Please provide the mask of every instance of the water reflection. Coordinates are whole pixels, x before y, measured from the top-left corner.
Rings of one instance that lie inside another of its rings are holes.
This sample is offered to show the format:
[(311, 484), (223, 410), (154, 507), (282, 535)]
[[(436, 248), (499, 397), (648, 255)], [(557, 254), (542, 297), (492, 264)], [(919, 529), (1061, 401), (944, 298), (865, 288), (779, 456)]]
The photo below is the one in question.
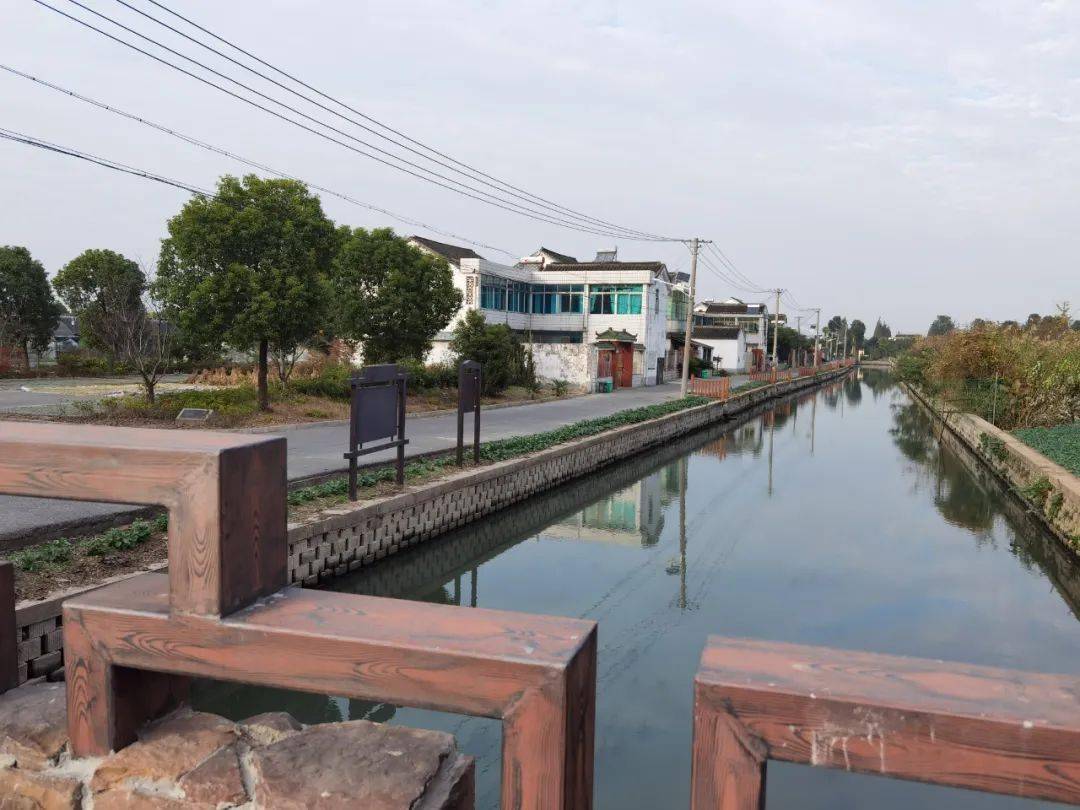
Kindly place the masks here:
[[(687, 807), (692, 681), (704, 639), (711, 632), (1054, 671), (1080, 671), (1077, 570), (1061, 550), (975, 461), (936, 435), (929, 420), (883, 373), (868, 372), (621, 462), (583, 480), (575, 481), (335, 583), (334, 589), (382, 596), (590, 618), (600, 622), (596, 770), (598, 808)], [(332, 697), (215, 685), (200, 688), (201, 706), (236, 717), (285, 708), (306, 722), (362, 718), (450, 730), (465, 750), (477, 756), (478, 807), (494, 807), (498, 796), (500, 729), (496, 722)], [(770, 765), (770, 806), (989, 806), (982, 796)]]

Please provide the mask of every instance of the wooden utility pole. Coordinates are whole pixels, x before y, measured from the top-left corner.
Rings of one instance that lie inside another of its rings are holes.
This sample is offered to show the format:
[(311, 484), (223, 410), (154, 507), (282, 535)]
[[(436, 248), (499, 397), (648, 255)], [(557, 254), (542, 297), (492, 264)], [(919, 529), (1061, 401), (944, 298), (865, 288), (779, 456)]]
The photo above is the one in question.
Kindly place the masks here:
[(689, 293), (685, 323), (685, 336), (681, 380), (681, 396), (686, 396), (688, 392), (689, 371), (691, 352), (691, 342), (693, 313), (695, 302), (696, 280), (698, 253), (701, 244), (706, 244), (711, 240), (702, 240), (695, 237), (690, 241), (691, 261)]

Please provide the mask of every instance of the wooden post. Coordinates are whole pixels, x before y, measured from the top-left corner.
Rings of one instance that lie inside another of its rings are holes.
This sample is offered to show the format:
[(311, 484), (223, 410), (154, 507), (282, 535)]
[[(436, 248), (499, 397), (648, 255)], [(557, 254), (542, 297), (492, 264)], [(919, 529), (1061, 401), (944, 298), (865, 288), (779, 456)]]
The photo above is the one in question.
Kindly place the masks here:
[(18, 646), (15, 604), (14, 568), (11, 562), (0, 561), (0, 694), (17, 686), (19, 682), (18, 667)]
[(458, 386), (457, 435), (457, 465), (464, 466), (464, 420), (467, 413), (472, 412), (474, 417), (473, 436), (473, 456), (474, 464), (480, 464), (480, 430), (481, 408), (482, 368), (478, 362), (466, 360), (459, 365)]

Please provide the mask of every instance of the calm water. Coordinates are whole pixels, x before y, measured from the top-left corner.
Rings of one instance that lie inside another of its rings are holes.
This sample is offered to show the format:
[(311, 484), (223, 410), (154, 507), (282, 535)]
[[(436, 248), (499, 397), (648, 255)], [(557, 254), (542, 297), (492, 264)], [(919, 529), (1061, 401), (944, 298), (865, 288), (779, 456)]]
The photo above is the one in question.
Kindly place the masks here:
[[(869, 372), (723, 428), (711, 429), (538, 498), (337, 584), (338, 590), (436, 602), (581, 617), (599, 620), (596, 796), (600, 808), (682, 808), (688, 806), (691, 685), (706, 634), (717, 633), (1080, 674), (1080, 573), (969, 458), (937, 443), (925, 415), (882, 373)], [(477, 756), (478, 807), (498, 804), (500, 728), (492, 721), (337, 698), (209, 684), (199, 691), (201, 707), (239, 718), (268, 709), (286, 709), (307, 723), (362, 718), (452, 731), (463, 749)], [(1032, 803), (850, 774), (769, 763), (768, 807), (1033, 807)]]

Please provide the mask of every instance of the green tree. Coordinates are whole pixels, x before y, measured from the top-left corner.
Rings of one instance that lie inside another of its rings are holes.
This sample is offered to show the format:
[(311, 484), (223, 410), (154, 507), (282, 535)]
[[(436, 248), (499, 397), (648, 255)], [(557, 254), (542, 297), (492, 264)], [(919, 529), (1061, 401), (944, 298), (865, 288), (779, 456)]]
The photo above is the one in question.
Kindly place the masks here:
[(90, 347), (103, 351), (116, 361), (118, 352), (111, 338), (110, 322), (125, 312), (133, 312), (141, 306), (141, 298), (147, 287), (147, 278), (137, 263), (116, 252), (106, 249), (88, 249), (67, 263), (55, 276), (53, 285), (62, 301), (79, 322), (80, 339)]
[(843, 332), (847, 321), (839, 315), (835, 315), (830, 319), (825, 328), (829, 332), (832, 334), (839, 334)]
[(891, 328), (879, 318), (876, 322), (872, 337), (879, 343), (882, 341), (890, 339), (892, 335)]
[(22, 349), (26, 367), (29, 368), (29, 352), (31, 348), (39, 352), (46, 350), (53, 336), (62, 308), (54, 298), (43, 266), (33, 258), (25, 247), (3, 246), (0, 250), (0, 346), (17, 346)]
[(432, 340), (439, 331), (445, 328), (461, 304), (462, 296), (453, 283), (453, 276), (447, 261), (423, 253), (388, 228), (369, 230), (343, 227), (340, 231), (340, 246), (333, 265), (334, 298), (337, 309), (337, 327), (342, 337), (363, 342), (364, 362), (369, 363), (407, 361), (421, 362), (430, 350)]
[(481, 363), (484, 394), (498, 394), (512, 384), (527, 382), (532, 370), (529, 360), (519, 339), (506, 324), (488, 324), (481, 312), (471, 309), (455, 328), (450, 347), (459, 360), (473, 360)]
[(858, 319), (853, 319), (849, 326), (849, 336), (857, 349), (862, 349), (865, 343), (866, 325), (864, 322)]
[(952, 318), (947, 315), (938, 315), (932, 323), (928, 330), (928, 336), (944, 335), (949, 333), (955, 331), (956, 327)]
[(269, 410), (268, 377), (269, 351), (290, 352), (310, 339), (326, 322), (328, 291), (327, 280), (336, 245), (334, 226), (324, 213), (319, 200), (298, 180), (262, 179), (250, 174), (242, 179), (230, 176), (220, 178), (215, 197), (194, 197), (167, 224), (169, 236), (163, 240), (156, 289), (165, 306), (175, 312), (181, 328), (204, 344), (225, 344), (242, 351), (257, 350), (259, 409)]

